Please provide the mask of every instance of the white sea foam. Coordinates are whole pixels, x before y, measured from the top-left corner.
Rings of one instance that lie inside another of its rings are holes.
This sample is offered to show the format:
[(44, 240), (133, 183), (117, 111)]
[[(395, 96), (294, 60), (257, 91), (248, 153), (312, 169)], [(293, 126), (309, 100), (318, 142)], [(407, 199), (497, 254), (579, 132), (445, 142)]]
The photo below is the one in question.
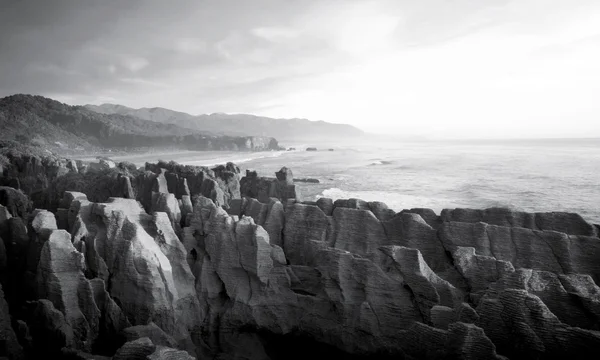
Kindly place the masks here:
[(366, 201), (377, 201), (385, 203), (391, 209), (398, 212), (404, 209), (419, 208), (428, 208), (432, 209), (439, 214), (442, 209), (449, 208), (460, 207), (456, 203), (448, 199), (428, 197), (418, 196), (385, 191), (349, 191), (338, 188), (330, 188), (323, 191), (321, 195), (316, 195), (316, 199), (321, 198), (329, 198), (333, 200), (354, 198)]
[(231, 156), (227, 157), (228, 156), (223, 157), (197, 160), (185, 161), (180, 162), (185, 165), (206, 166), (214, 166), (231, 162), (238, 164), (247, 162), (259, 159), (268, 158), (278, 157), (284, 154), (286, 151), (274, 151), (272, 152), (261, 152), (251, 153), (249, 157), (245, 157), (241, 158)]

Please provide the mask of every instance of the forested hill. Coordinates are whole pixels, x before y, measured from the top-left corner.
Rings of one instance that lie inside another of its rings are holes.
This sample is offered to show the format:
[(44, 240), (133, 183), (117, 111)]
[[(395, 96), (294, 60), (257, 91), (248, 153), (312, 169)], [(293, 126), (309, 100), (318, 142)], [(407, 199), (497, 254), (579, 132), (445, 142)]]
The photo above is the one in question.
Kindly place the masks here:
[(118, 114), (103, 114), (92, 111), (81, 106), (72, 106), (40, 96), (17, 94), (0, 99), (0, 140), (30, 141), (35, 144), (51, 148), (56, 147), (80, 148), (88, 150), (99, 148), (161, 147), (165, 146), (199, 150), (266, 150), (279, 148), (276, 139), (245, 136), (217, 136), (207, 132), (189, 129), (176, 125), (145, 120), (137, 117)]
[(184, 127), (204, 131), (209, 131), (216, 134), (237, 136), (248, 135), (267, 136), (274, 137), (280, 140), (330, 140), (333, 133), (337, 137), (352, 138), (359, 138), (365, 135), (363, 131), (351, 125), (308, 120), (295, 118), (291, 119), (279, 119), (247, 114), (234, 114), (218, 113), (198, 115), (197, 116), (160, 107), (136, 109), (114, 104), (104, 104), (100, 105), (86, 105), (86, 108), (100, 113), (129, 115), (148, 120), (169, 124), (174, 124)]

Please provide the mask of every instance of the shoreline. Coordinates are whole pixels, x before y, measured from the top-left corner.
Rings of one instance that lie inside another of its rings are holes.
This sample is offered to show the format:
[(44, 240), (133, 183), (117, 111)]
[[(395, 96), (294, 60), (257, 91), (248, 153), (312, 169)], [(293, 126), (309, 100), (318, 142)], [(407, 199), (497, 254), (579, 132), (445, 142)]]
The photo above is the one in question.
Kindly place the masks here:
[(175, 150), (177, 151), (153, 152), (114, 155), (109, 153), (90, 155), (82, 157), (72, 157), (77, 160), (88, 161), (96, 161), (99, 156), (106, 157), (116, 162), (126, 161), (133, 163), (137, 166), (142, 166), (147, 162), (153, 163), (160, 160), (169, 161), (175, 161), (180, 164), (184, 165), (207, 166), (214, 166), (227, 163), (227, 162), (242, 163), (262, 158), (282, 156), (287, 151), (266, 151), (252, 152), (230, 151), (215, 150), (207, 151)]

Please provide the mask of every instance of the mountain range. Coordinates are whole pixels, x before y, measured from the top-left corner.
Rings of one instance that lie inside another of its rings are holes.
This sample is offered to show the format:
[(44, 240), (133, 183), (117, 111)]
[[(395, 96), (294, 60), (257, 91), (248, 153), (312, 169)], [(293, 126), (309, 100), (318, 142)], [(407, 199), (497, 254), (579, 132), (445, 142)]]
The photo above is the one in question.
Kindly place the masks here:
[(130, 115), (114, 114), (104, 114), (92, 111), (82, 106), (71, 106), (42, 96), (19, 94), (0, 98), (0, 140), (15, 141), (22, 144), (37, 145), (47, 149), (64, 150), (97, 151), (108, 148), (117, 148), (125, 150), (140, 148), (150, 148), (165, 147), (194, 150), (244, 150), (255, 151), (280, 149), (276, 139), (271, 137), (251, 136), (231, 136), (215, 135), (207, 131), (185, 128), (176, 124), (151, 121)]
[(314, 121), (296, 118), (288, 119), (280, 119), (244, 114), (233, 114), (217, 113), (198, 115), (193, 115), (159, 107), (135, 109), (120, 105), (112, 104), (103, 104), (101, 105), (84, 105), (87, 109), (104, 114), (115, 114), (133, 116), (138, 118), (165, 124), (174, 124), (182, 127), (221, 135), (240, 136), (262, 136), (273, 137), (281, 141), (308, 141), (331, 140), (333, 133), (336, 137), (359, 138), (365, 135), (363, 131), (351, 125), (331, 123), (323, 121)]

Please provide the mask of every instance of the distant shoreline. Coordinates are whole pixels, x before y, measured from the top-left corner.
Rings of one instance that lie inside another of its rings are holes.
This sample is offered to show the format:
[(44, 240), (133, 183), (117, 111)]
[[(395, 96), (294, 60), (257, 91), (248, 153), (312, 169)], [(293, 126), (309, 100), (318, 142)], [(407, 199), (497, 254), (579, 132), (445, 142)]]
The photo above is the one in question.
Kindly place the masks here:
[(267, 157), (277, 157), (283, 155), (287, 151), (264, 151), (256, 152), (234, 151), (198, 151), (174, 150), (172, 151), (160, 151), (140, 153), (122, 154), (107, 153), (73, 157), (77, 160), (88, 161), (96, 161), (98, 157), (107, 157), (114, 161), (119, 162), (124, 161), (133, 163), (137, 166), (142, 166), (147, 162), (154, 163), (159, 160), (170, 161), (175, 161), (180, 164), (185, 165), (208, 166), (212, 166), (229, 162), (237, 163), (241, 163)]

